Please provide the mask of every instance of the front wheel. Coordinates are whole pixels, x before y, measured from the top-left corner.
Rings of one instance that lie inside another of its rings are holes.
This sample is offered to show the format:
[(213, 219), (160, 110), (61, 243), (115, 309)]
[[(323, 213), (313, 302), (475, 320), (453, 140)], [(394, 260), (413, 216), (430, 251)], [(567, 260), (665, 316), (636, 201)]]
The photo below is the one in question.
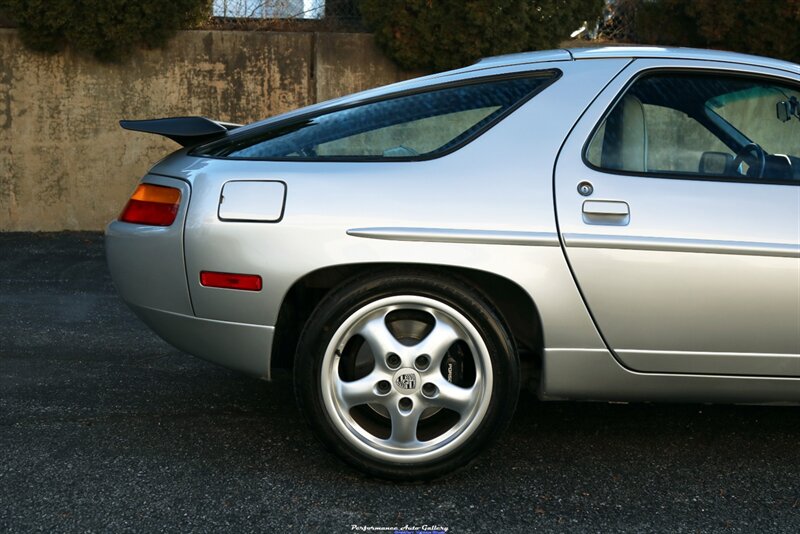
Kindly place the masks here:
[(295, 382), (299, 405), (323, 443), (350, 464), (370, 474), (398, 480), (426, 479), (440, 476), (467, 463), (504, 429), (512, 416), (519, 392), (519, 367), (515, 347), (502, 318), (481, 294), (463, 282), (454, 282), (426, 274), (387, 273), (353, 280), (333, 290), (319, 305), (309, 320), (300, 340), (295, 371)]

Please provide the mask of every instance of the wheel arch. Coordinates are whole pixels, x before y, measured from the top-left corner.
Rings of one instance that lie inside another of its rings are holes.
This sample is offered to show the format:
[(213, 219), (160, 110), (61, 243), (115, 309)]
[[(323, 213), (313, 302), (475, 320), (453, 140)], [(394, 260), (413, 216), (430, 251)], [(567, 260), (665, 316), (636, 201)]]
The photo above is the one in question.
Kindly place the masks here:
[(534, 301), (530, 294), (517, 283), (505, 277), (486, 271), (458, 266), (416, 263), (364, 263), (360, 264), (345, 264), (325, 267), (308, 273), (294, 282), (282, 300), (276, 324), (276, 337), (273, 343), (271, 368), (292, 368), (300, 334), (311, 313), (328, 292), (346, 280), (364, 273), (381, 270), (427, 272), (438, 275), (451, 275), (463, 280), (481, 293), (501, 314), (516, 341), (525, 373), (537, 381), (540, 374), (544, 343), (541, 317)]

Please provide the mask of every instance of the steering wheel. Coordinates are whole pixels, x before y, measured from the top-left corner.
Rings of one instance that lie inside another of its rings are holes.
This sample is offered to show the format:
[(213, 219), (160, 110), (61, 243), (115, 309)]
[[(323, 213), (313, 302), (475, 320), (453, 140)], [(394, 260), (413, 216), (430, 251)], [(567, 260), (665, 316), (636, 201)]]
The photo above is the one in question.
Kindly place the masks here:
[[(749, 142), (736, 152), (736, 156), (733, 162), (733, 168), (736, 169), (744, 162), (748, 164), (748, 170), (746, 174), (749, 177), (762, 178), (764, 174), (766, 166), (766, 153), (757, 143)], [(752, 157), (754, 154), (755, 158)]]

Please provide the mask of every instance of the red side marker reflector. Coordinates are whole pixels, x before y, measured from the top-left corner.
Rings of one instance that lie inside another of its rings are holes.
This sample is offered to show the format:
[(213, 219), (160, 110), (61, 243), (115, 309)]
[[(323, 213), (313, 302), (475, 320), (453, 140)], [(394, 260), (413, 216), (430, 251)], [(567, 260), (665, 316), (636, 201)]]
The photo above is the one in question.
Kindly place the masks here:
[(262, 278), (258, 275), (214, 272), (206, 271), (200, 272), (200, 281), (203, 286), (210, 287), (232, 289), (250, 291), (260, 291), (262, 288)]
[(150, 184), (140, 184), (125, 207), (119, 218), (120, 221), (137, 224), (160, 226), (170, 226), (175, 220), (180, 203), (181, 193), (178, 189)]

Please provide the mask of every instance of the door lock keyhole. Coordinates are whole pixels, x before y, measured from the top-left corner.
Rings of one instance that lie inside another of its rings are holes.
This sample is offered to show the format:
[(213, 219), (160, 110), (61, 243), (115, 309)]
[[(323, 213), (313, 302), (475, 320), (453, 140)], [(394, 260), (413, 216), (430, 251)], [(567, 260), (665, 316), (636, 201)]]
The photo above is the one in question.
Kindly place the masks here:
[(587, 181), (583, 181), (578, 184), (577, 189), (579, 193), (583, 196), (590, 196), (593, 192), (593, 187), (591, 183)]

